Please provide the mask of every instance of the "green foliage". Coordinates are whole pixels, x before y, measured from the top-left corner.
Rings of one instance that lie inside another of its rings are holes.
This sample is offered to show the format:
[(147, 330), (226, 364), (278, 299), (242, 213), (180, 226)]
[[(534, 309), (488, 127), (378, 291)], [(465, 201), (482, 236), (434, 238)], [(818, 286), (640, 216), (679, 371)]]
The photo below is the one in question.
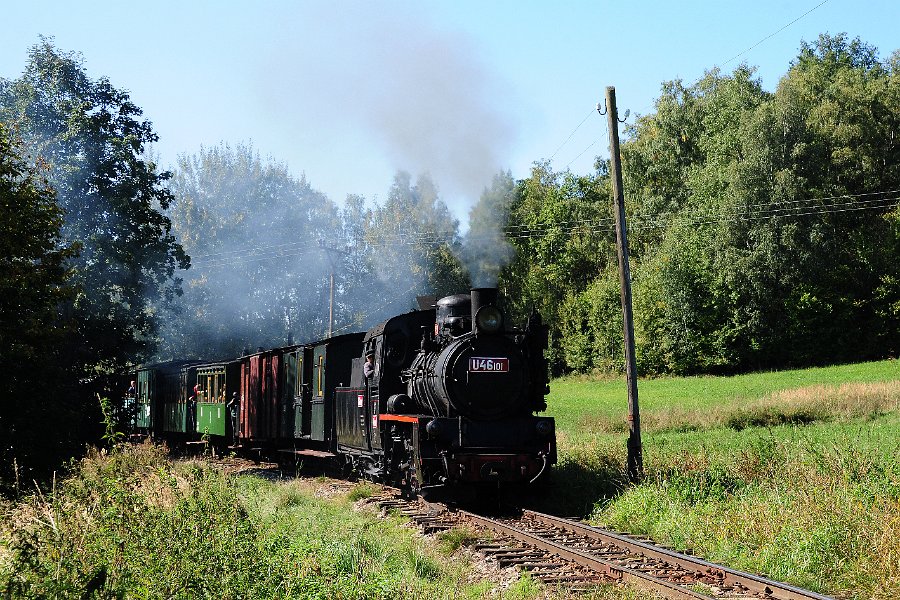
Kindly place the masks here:
[(593, 520), (606, 526), (648, 536), (681, 549), (690, 548), (707, 559), (839, 597), (886, 599), (896, 597), (900, 549), (900, 471), (896, 460), (900, 447), (900, 387), (895, 361), (725, 377), (660, 378), (640, 381), (645, 480), (632, 485), (625, 474), (624, 382), (573, 376), (553, 383), (549, 406), (556, 419), (561, 463), (554, 469), (552, 493), (538, 507), (566, 515), (591, 513)]
[[(603, 175), (580, 177), (552, 172), (546, 163), (533, 167), (532, 176), (519, 184), (517, 194), (511, 205), (509, 222), (510, 242), (516, 249), (516, 257), (501, 273), (499, 286), (515, 321), (523, 322), (534, 308), (551, 324), (548, 358), (553, 374), (567, 369), (567, 354), (574, 363), (588, 367), (596, 366), (600, 359), (591, 342), (603, 335), (591, 332), (585, 342), (569, 347), (567, 333), (580, 334), (591, 320), (582, 295), (600, 271), (615, 258), (614, 235), (608, 228), (596, 228), (595, 221), (609, 216), (608, 179)], [(516, 231), (530, 234), (517, 236)]]
[[(60, 234), (64, 213), (56, 204), (54, 191), (45, 178), (46, 166), (34, 167), (25, 161), (21, 144), (6, 124), (0, 121), (0, 228), (3, 232), (0, 243), (0, 372), (4, 373), (0, 387), (0, 491), (4, 491), (4, 483), (14, 481), (13, 468), (25, 468), (26, 482), (36, 475), (31, 469), (46, 469), (53, 465), (57, 454), (72, 449), (75, 439), (67, 425), (75, 420), (72, 405), (62, 400), (72, 390), (65, 355), (59, 349), (74, 325), (61, 311), (62, 305), (72, 299), (74, 292), (66, 262), (75, 256), (78, 246), (64, 243)], [(53, 436), (44, 436), (44, 431), (55, 431)]]
[(454, 528), (439, 533), (437, 537), (441, 543), (441, 549), (443, 553), (450, 555), (457, 551), (460, 547), (473, 545), (479, 539), (476, 533), (465, 528), (454, 527)]
[[(774, 93), (764, 91), (753, 70), (743, 65), (730, 74), (711, 71), (690, 87), (679, 81), (664, 83), (654, 111), (629, 128), (622, 152), (632, 267), (635, 332), (639, 370), (644, 373), (719, 373), (876, 359), (896, 355), (900, 338), (900, 262), (900, 211), (890, 192), (900, 188), (900, 76), (895, 61), (880, 62), (874, 49), (846, 36), (825, 36), (805, 45)], [(519, 183), (508, 230), (519, 255), (503, 275), (504, 291), (520, 314), (534, 303), (551, 325), (551, 366), (554, 373), (611, 370), (622, 363), (620, 310), (614, 289), (617, 280), (605, 163), (593, 178), (551, 173), (547, 165), (536, 165), (530, 178)], [(516, 239), (516, 231), (528, 231), (530, 236)]]
[(29, 61), (23, 75), (17, 80), (0, 82), (0, 117), (17, 125), (30, 152), (49, 166), (48, 178), (58, 193), (58, 202), (65, 211), (62, 239), (81, 243), (81, 254), (69, 261), (78, 293), (71, 308), (78, 334), (71, 337), (70, 350), (79, 359), (75, 362), (89, 369), (99, 367), (114, 369), (137, 357), (149, 347), (155, 325), (151, 304), (159, 297), (172, 300), (180, 291), (175, 269), (186, 266), (187, 258), (172, 236), (169, 220), (159, 211), (167, 207), (172, 197), (164, 185), (169, 176), (143, 157), (145, 146), (157, 139), (149, 121), (140, 121), (141, 111), (124, 91), (116, 89), (107, 79), (90, 80), (78, 54), (60, 52), (45, 38), (29, 51)]
[[(296, 180), (282, 163), (263, 161), (250, 144), (233, 146), (222, 144), (179, 159), (171, 187), (175, 199), (169, 212), (176, 236), (193, 258), (192, 274), (185, 281), (185, 294), (174, 314), (169, 314), (162, 332), (162, 356), (234, 357), (247, 347), (286, 345), (290, 333), (300, 340), (323, 336), (327, 328), (329, 256), (316, 246), (319, 240), (329, 246), (338, 245), (333, 232), (339, 231), (339, 216), (335, 204), (310, 186), (305, 177)], [(343, 306), (337, 297), (338, 311)]]
[[(646, 342), (671, 351), (651, 357), (645, 367), (649, 371), (697, 372), (809, 364), (884, 356), (896, 351), (889, 339), (897, 339), (897, 329), (874, 317), (883, 282), (892, 281), (897, 268), (879, 245), (898, 246), (897, 230), (887, 218), (886, 203), (858, 204), (869, 194), (898, 188), (900, 172), (890, 164), (897, 151), (888, 139), (900, 126), (900, 80), (873, 59), (873, 51), (857, 41), (822, 36), (816, 44), (806, 46), (773, 95), (763, 93), (749, 71), (738, 69), (731, 78), (712, 74), (681, 93), (690, 95), (690, 101), (659, 100), (660, 112), (639, 124), (628, 158), (646, 153), (641, 139), (654, 133), (653, 122), (667, 117), (662, 108), (690, 113), (694, 131), (682, 130), (681, 139), (694, 140), (691, 162), (680, 167), (679, 183), (684, 207), (663, 232), (658, 250), (636, 270), (636, 281), (648, 270), (658, 287), (643, 291), (661, 310), (651, 317), (656, 337)], [(641, 211), (643, 193), (666, 189), (641, 177), (639, 170), (630, 183)], [(829, 209), (840, 195), (858, 199)], [(662, 282), (652, 276), (661, 263), (666, 273)], [(708, 214), (706, 223), (690, 215)], [(844, 211), (855, 206), (870, 210)]]
[(511, 206), (515, 198), (516, 187), (510, 172), (501, 172), (493, 177), (490, 187), (485, 188), (478, 201), (469, 211), (469, 229), (465, 237), (463, 252), (463, 258), (474, 287), (495, 287), (502, 269), (512, 259), (514, 251), (503, 232), (509, 223)]
[(435, 183), (426, 175), (419, 176), (414, 183), (409, 173), (399, 171), (395, 176), (387, 200), (373, 210), (365, 228), (363, 242), (373, 278), (368, 283), (367, 300), (375, 304), (365, 312), (384, 318), (408, 311), (415, 306), (411, 301), (415, 294), (443, 296), (469, 290), (468, 276), (458, 257), (461, 251), (458, 222), (440, 197)]
[[(75, 476), (62, 483), (48, 496), (37, 496), (14, 507), (5, 507), (0, 527), (0, 543), (11, 550), (0, 561), (0, 594), (16, 597), (79, 598), (83, 597), (266, 598), (459, 598), (482, 597), (485, 588), (467, 582), (472, 571), (464, 559), (451, 560), (429, 549), (425, 541), (398, 519), (384, 520), (362, 511), (353, 511), (345, 498), (325, 502), (315, 497), (312, 484), (296, 481), (278, 484), (251, 477), (233, 478), (192, 463), (170, 464), (159, 449), (147, 445), (94, 455), (82, 462)], [(537, 597), (536, 590), (518, 597)]]
[(104, 432), (102, 439), (107, 447), (112, 447), (122, 441), (125, 435), (123, 425), (119, 413), (114, 405), (107, 397), (98, 396), (98, 400), (103, 418)]
[(366, 483), (362, 483), (353, 488), (353, 489), (348, 496), (348, 500), (355, 502), (362, 499), (368, 498), (375, 494), (377, 490), (376, 486)]

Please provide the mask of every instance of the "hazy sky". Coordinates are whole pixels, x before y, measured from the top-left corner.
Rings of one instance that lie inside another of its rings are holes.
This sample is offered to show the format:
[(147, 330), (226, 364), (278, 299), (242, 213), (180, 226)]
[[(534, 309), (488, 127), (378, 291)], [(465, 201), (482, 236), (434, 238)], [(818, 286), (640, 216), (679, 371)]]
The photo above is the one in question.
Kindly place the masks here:
[(616, 86), (620, 112), (648, 113), (664, 81), (680, 78), (691, 84), (717, 64), (730, 71), (742, 62), (758, 67), (765, 89), (773, 90), (804, 40), (813, 41), (821, 33), (849, 33), (877, 47), (883, 59), (900, 47), (900, 3), (895, 0), (820, 0), (569, 2), (483, 1), (422, 2), (192, 1), (116, 2), (13, 0), (4, 2), (0, 27), (0, 77), (15, 78), (23, 71), (27, 50), (41, 35), (53, 36), (59, 49), (81, 51), (90, 77), (107, 76), (115, 86), (128, 90), (161, 137), (156, 147), (164, 166), (173, 166), (178, 155), (221, 142), (251, 141), (261, 155), (285, 162), (296, 176), (305, 173), (311, 184), (340, 204), (349, 192), (384, 199), (396, 169), (431, 173), (451, 207), (462, 217), (495, 171), (509, 168), (516, 178), (525, 177), (532, 162), (552, 158), (554, 168), (589, 173), (596, 155), (608, 155), (605, 119), (593, 111), (608, 85)]

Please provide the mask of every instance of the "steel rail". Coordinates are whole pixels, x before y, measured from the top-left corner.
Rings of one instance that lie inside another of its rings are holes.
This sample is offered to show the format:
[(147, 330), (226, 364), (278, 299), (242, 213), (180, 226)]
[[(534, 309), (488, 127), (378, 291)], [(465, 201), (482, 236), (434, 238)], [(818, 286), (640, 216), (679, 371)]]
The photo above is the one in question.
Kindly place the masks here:
[(465, 511), (457, 511), (462, 515), (486, 528), (555, 554), (606, 575), (612, 580), (623, 581), (646, 590), (657, 591), (671, 598), (682, 598), (700, 600), (714, 600), (713, 598), (684, 587), (665, 581), (576, 549), (570, 548), (523, 530), (486, 517)]
[(725, 567), (691, 556), (682, 554), (592, 526), (534, 511), (524, 510), (523, 514), (547, 525), (557, 527), (598, 541), (612, 544), (625, 548), (631, 552), (653, 558), (668, 563), (677, 565), (687, 570), (711, 575), (728, 585), (739, 585), (752, 591), (779, 600), (833, 600), (832, 598), (783, 583)]

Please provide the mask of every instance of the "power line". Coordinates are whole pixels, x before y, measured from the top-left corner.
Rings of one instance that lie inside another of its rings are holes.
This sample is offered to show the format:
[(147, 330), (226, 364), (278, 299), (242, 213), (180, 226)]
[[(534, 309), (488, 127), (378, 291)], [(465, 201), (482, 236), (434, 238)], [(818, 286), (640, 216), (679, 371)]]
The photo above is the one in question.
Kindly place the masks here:
[[(748, 48), (725, 61), (714, 65), (720, 68), (725, 66), (744, 55), (750, 52), (765, 42), (783, 31), (810, 14), (828, 2), (830, 0), (823, 0), (823, 1), (769, 35), (763, 38)], [(655, 103), (649, 106), (644, 107), (645, 110), (651, 110), (655, 107)], [(641, 114), (645, 114), (642, 110)]]
[(603, 138), (600, 138), (595, 140), (586, 148), (574, 158), (566, 165), (566, 169), (568, 169), (570, 165), (580, 158), (584, 154), (598, 142)]
[(574, 135), (581, 127), (591, 116), (594, 112), (593, 107), (589, 112), (579, 124), (575, 128), (561, 145), (554, 152), (549, 159), (551, 162), (556, 155), (569, 141)]
[[(663, 228), (675, 221), (692, 224), (702, 224), (720, 221), (724, 219), (753, 220), (855, 211), (871, 209), (888, 208), (900, 198), (900, 189), (893, 190), (750, 204), (719, 212), (710, 211), (667, 215), (641, 213), (629, 215), (629, 229), (638, 230)], [(545, 223), (511, 225), (504, 228), (502, 233), (506, 239), (521, 239), (541, 237), (553, 232), (597, 232), (610, 231), (614, 223), (612, 217), (595, 218)], [(309, 246), (295, 247), (302, 242), (266, 247), (257, 247), (231, 251), (232, 256), (201, 262), (197, 265), (206, 268), (273, 260), (301, 256), (311, 251)], [(357, 240), (368, 249), (395, 246), (439, 245), (457, 243), (454, 237), (430, 230), (421, 230), (414, 232), (399, 232), (384, 236), (377, 240)], [(466, 238), (472, 241), (496, 241), (497, 233), (482, 235), (471, 235)]]
[[(371, 315), (392, 303), (413, 292), (418, 287), (419, 283), (414, 283), (408, 290), (387, 298), (386, 300), (379, 305), (371, 309), (367, 312), (359, 315), (363, 321)], [(354, 322), (334, 330), (333, 334), (346, 330), (352, 327), (356, 326), (356, 322)]]
[(817, 5), (795, 19), (764, 38), (749, 48), (720, 64), (723, 68), (726, 65), (754, 49), (769, 39), (781, 32), (827, 3), (830, 0), (824, 0)]

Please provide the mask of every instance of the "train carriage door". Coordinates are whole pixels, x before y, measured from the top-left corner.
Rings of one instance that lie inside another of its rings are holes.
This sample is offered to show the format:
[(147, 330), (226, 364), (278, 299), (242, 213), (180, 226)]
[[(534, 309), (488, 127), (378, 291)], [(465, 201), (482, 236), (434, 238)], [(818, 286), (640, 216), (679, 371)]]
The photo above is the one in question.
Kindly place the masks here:
[(313, 355), (312, 375), (311, 426), (310, 436), (312, 440), (324, 441), (330, 437), (328, 428), (329, 420), (326, 413), (325, 373), (326, 365), (326, 345), (319, 345), (314, 348)]
[(138, 397), (137, 402), (138, 410), (137, 427), (150, 433), (156, 433), (151, 431), (151, 427), (157, 414), (157, 407), (154, 405), (156, 397), (155, 382), (155, 371), (148, 369), (140, 369), (137, 374), (138, 390)]
[(279, 425), (280, 421), (281, 381), (280, 376), (281, 354), (274, 352), (268, 355), (267, 368), (267, 379), (269, 387), (267, 399), (268, 409), (268, 432), (270, 438), (275, 439), (280, 438), (280, 430)]
[(368, 440), (369, 450), (381, 448), (381, 442), (379, 428), (380, 400), (380, 382), (384, 367), (383, 361), (384, 357), (383, 346), (381, 338), (377, 338), (369, 344), (366, 350), (375, 352), (375, 371), (370, 379), (365, 381), (367, 400), (367, 421), (365, 429)]
[(261, 392), (263, 375), (261, 355), (254, 355), (245, 358), (243, 382), (244, 393), (241, 408), (242, 417), (241, 422), (242, 436), (248, 439), (261, 439), (261, 418), (263, 413)]
[(310, 434), (310, 397), (311, 361), (308, 357), (310, 353), (309, 348), (298, 348), (292, 359), (295, 363), (296, 373), (295, 385), (293, 392), (294, 438), (308, 438)]
[(240, 363), (240, 382), (239, 395), (241, 400), (239, 404), (238, 435), (239, 438), (245, 438), (246, 436), (248, 413), (247, 407), (248, 403), (249, 373), (249, 365), (246, 358)]
[(296, 355), (298, 350), (292, 350), (283, 354), (282, 359), (282, 367), (283, 377), (281, 383), (279, 405), (279, 417), (280, 437), (288, 439), (294, 437), (294, 400), (298, 377)]

